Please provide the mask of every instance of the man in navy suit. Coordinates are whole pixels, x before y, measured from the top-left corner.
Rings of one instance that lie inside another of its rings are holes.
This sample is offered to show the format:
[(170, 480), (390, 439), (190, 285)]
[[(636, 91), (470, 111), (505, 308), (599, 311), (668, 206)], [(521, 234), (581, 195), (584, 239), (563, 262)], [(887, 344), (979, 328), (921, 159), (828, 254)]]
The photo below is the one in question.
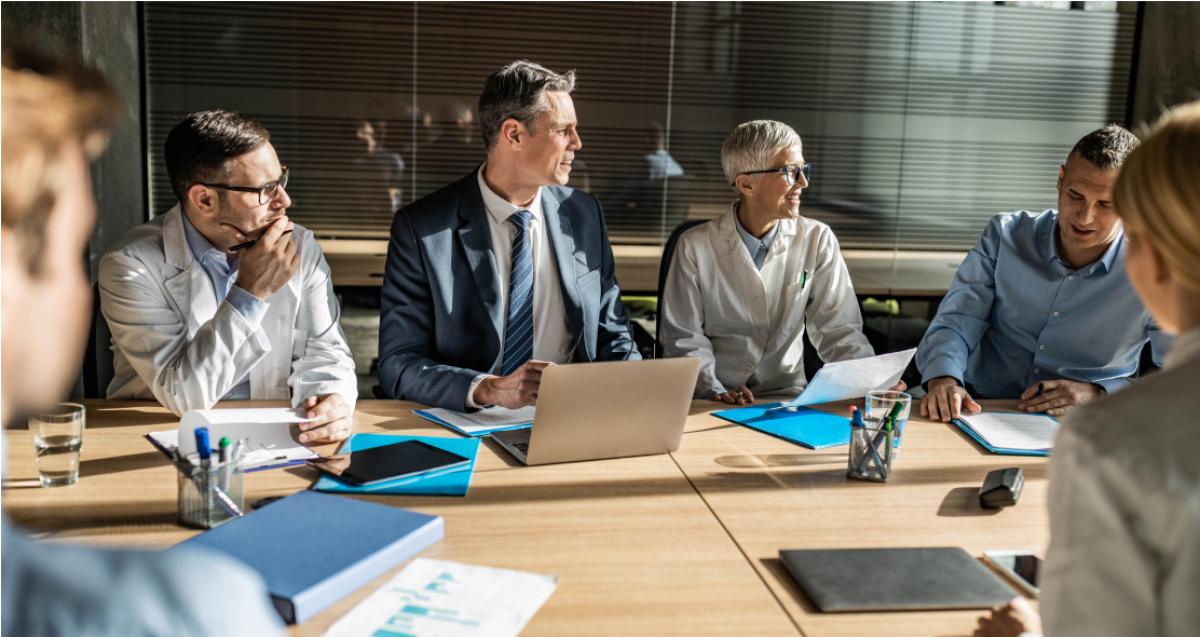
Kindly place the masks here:
[(570, 93), (574, 86), (574, 71), (561, 75), (528, 61), (516, 61), (490, 75), (479, 101), (480, 127), (489, 154), (478, 170), (401, 210), (393, 221), (381, 303), (379, 377), (384, 390), (394, 397), (461, 411), (494, 405), (513, 408), (536, 404), (543, 367), (556, 362), (639, 359), (614, 273), (614, 261), (600, 204), (592, 195), (566, 187), (575, 153), (582, 147)]

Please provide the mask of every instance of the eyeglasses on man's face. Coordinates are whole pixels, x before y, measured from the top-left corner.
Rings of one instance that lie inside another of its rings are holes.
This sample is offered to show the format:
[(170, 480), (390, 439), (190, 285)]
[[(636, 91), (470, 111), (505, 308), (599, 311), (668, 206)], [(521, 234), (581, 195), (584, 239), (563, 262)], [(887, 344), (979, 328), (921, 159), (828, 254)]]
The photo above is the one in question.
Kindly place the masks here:
[(792, 164), (778, 168), (741, 172), (745, 175), (773, 173), (782, 173), (788, 186), (794, 185), (798, 180), (800, 175), (803, 174), (806, 182), (811, 182), (812, 166), (811, 162), (802, 164)]
[(287, 166), (282, 166), (281, 176), (276, 180), (261, 186), (256, 187), (248, 186), (239, 186), (215, 183), (197, 182), (203, 185), (209, 187), (239, 192), (257, 193), (258, 197), (258, 204), (263, 205), (275, 199), (282, 188), (286, 188), (288, 180), (289, 172)]

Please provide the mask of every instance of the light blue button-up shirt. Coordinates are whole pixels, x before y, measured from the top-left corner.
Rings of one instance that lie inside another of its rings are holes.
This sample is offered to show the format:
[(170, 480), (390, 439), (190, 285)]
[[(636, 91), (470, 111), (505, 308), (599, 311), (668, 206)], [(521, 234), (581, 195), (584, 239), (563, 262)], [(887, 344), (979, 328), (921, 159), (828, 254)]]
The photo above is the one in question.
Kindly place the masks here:
[(972, 386), (982, 398), (1014, 398), (1041, 380), (1064, 379), (1094, 383), (1111, 392), (1127, 385), (1138, 366), (1141, 350), (1147, 341), (1151, 342), (1154, 362), (1160, 365), (1172, 339), (1157, 327), (1126, 278), (1123, 231), (1099, 260), (1075, 270), (1057, 255), (1057, 210), (1039, 213), (1023, 211), (995, 216), (961, 266), (918, 350), (916, 360), (924, 381), (947, 375)]
[[(186, 214), (182, 214), (186, 241), (193, 256), (208, 276), (212, 283), (217, 305), (227, 299), (233, 307), (252, 324), (259, 324), (269, 305), (242, 288), (235, 286), (238, 273), (238, 257), (227, 254), (216, 248), (192, 226)], [(222, 399), (227, 400), (247, 400), (252, 396), (248, 375), (230, 390)]]
[(739, 236), (749, 252), (751, 258), (757, 269), (761, 270), (770, 247), (777, 233), (778, 227), (778, 222), (761, 238), (756, 237), (744, 228), (737, 215), (737, 207), (734, 211), (735, 225)]

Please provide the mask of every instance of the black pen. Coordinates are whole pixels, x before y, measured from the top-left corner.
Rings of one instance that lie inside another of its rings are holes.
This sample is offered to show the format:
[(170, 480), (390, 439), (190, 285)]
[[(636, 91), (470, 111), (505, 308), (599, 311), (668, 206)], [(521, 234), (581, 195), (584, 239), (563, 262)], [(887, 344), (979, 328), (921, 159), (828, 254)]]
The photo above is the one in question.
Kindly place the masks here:
[[(236, 253), (252, 247), (258, 243), (259, 239), (255, 239), (232, 246), (227, 252)], [(281, 235), (285, 235), (292, 232), (292, 229), (287, 229)]]

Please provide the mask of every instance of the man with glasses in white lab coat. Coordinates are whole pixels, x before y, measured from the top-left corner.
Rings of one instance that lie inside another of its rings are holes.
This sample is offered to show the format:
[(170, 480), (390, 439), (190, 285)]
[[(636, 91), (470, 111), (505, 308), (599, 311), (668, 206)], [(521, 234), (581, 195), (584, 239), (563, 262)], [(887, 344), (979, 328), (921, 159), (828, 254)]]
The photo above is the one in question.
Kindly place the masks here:
[(805, 161), (801, 139), (791, 127), (778, 121), (758, 120), (740, 124), (722, 144), (722, 163), (726, 179), (739, 195), (727, 214), (682, 233), (667, 277), (661, 311), (663, 347), (668, 356), (696, 356), (702, 363), (695, 396), (742, 406), (765, 394), (797, 394), (805, 387), (803, 334), (805, 330), (825, 363), (873, 356), (873, 349), (864, 335), (859, 307), (836, 237), (826, 224), (800, 215), (801, 194), (810, 182), (812, 165)]
[(180, 204), (150, 222), (136, 228), (102, 259), (98, 276), (102, 310), (113, 335), (114, 377), (107, 391), (110, 399), (156, 399), (175, 413), (211, 407), (220, 400), (287, 400), (315, 420), (300, 425), (300, 443), (339, 441), (349, 436), (357, 386), (353, 359), (339, 322), (340, 306), (333, 292), (330, 270), (311, 231), (292, 223), (285, 214), (292, 202), (286, 190), (288, 171), (279, 161), (265, 126), (238, 113), (215, 110), (192, 113), (170, 131), (165, 144), (166, 167)]

